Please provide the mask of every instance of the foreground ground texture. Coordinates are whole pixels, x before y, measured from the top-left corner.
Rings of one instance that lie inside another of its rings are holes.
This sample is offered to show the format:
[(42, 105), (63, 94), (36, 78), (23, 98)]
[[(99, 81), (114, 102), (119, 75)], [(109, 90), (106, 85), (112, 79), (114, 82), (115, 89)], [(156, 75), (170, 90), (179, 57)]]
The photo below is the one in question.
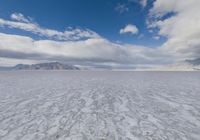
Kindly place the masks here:
[(0, 140), (53, 140), (57, 139), (62, 140), (200, 140), (200, 73), (196, 72), (128, 72), (106, 71), (53, 71), (49, 72), (43, 71), (33, 72), (35, 71), (17, 72), (0, 72)]

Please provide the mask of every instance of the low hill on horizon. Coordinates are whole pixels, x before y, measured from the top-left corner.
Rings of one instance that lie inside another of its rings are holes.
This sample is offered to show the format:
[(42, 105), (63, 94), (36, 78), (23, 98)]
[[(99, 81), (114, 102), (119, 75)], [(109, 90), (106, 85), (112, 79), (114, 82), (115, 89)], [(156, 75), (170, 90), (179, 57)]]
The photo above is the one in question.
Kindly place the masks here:
[(48, 63), (42, 63), (27, 65), (29, 64), (18, 64), (12, 67), (1, 67), (0, 69), (3, 70), (80, 70), (80, 68), (73, 65), (58, 63), (60, 62), (52, 62)]

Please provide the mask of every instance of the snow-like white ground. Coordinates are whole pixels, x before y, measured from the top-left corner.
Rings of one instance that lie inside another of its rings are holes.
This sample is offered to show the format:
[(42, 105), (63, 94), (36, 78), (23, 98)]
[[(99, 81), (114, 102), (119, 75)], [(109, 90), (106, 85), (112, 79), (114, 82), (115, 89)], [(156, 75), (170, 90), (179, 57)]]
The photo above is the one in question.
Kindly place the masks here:
[(32, 71), (19, 71), (17, 72), (0, 72), (0, 139), (4, 140), (97, 140), (200, 140), (200, 72), (145, 72), (89, 71), (40, 71), (36, 72)]

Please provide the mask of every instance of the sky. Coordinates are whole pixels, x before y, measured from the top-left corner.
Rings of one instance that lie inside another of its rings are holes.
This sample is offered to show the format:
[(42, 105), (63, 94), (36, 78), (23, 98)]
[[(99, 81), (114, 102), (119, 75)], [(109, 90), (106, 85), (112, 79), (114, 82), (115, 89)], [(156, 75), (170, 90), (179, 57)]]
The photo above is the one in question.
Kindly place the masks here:
[(125, 68), (149, 67), (179, 63), (189, 59), (196, 59), (200, 57), (200, 14), (198, 14), (200, 7), (200, 1), (198, 0), (143, 0), (66, 0), (20, 0), (20, 2), (9, 0), (0, 0), (0, 66), (12, 66), (20, 63), (29, 64), (56, 61), (64, 63), (88, 67), (102, 67)]

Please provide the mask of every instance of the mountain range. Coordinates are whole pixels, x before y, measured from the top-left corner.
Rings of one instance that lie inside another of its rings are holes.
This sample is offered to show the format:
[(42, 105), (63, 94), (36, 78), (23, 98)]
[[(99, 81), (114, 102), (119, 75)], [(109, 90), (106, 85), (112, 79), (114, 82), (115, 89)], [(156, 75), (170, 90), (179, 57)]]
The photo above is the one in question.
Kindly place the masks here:
[(31, 64), (32, 65), (24, 64), (19, 64), (12, 67), (0, 67), (0, 70), (80, 70), (80, 68), (72, 65), (64, 64), (57, 62), (49, 62), (51, 63), (47, 63)]
[[(6, 71), (9, 70), (80, 70), (80, 68), (76, 66), (67, 64), (63, 64), (58, 62), (51, 62), (47, 63), (31, 64), (30, 65), (26, 64), (18, 64), (12, 67), (0, 67), (0, 70)], [(196, 59), (190, 60), (185, 60), (184, 62), (175, 64), (167, 65), (163, 66), (159, 66), (150, 68), (136, 68), (132, 70), (137, 71), (199, 71), (200, 69), (200, 58)], [(110, 68), (109, 70), (116, 70), (111, 68)], [(99, 68), (93, 68), (96, 69), (101, 69)], [(90, 68), (91, 70), (93, 69), (91, 68)], [(107, 68), (106, 70), (108, 70)]]

